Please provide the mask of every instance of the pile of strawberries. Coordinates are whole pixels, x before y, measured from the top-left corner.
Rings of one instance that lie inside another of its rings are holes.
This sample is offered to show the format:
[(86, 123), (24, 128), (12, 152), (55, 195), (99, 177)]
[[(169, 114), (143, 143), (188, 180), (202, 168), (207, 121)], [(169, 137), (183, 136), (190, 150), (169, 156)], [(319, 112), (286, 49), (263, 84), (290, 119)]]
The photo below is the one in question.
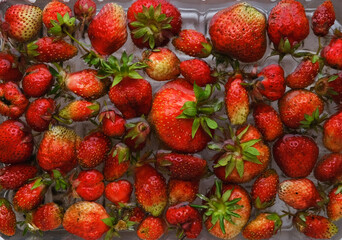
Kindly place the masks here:
[[(329, 239), (338, 234), (338, 229), (334, 222), (342, 218), (342, 72), (338, 73), (342, 68), (342, 33), (337, 29), (329, 29), (335, 24), (335, 13), (331, 0), (324, 1), (309, 19), (302, 4), (295, 0), (282, 0), (266, 15), (247, 3), (237, 3), (216, 13), (211, 20), (208, 28), (210, 39), (194, 29), (183, 29), (181, 12), (167, 0), (136, 0), (125, 12), (121, 5), (111, 2), (106, 4), (98, 11), (94, 0), (76, 0), (72, 9), (62, 1), (52, 0), (42, 9), (32, 5), (14, 4), (6, 9), (0, 27), (1, 41), (0, 64), (0, 114), (4, 120), (0, 125), (0, 190), (5, 192), (0, 199), (0, 233), (12, 237), (17, 231), (41, 233), (63, 227), (68, 232), (87, 240), (112, 239), (124, 231), (135, 231), (139, 239), (158, 240), (169, 230), (179, 238), (197, 238), (203, 230), (221, 239), (232, 239), (241, 233), (245, 239), (269, 239), (282, 228), (282, 218), (290, 218), (296, 229), (310, 238)], [(303, 48), (303, 44), (311, 29), (316, 37), (315, 52)], [(290, 207), (285, 209), (276, 208), (277, 213), (268, 210), (277, 201), (282, 201)], [(68, 64), (75, 65), (75, 61), (88, 65), (87, 69), (72, 71)], [(282, 66), (285, 61), (297, 64), (293, 72), (285, 72)], [(135, 45), (139, 52), (127, 53), (122, 49), (125, 43)], [(209, 190), (200, 184), (203, 179), (213, 185)], [(189, 60), (181, 61), (175, 54), (187, 55)], [(274, 50), (267, 56), (267, 39)], [(278, 57), (278, 63), (266, 64)], [(161, 88), (152, 87), (159, 83)], [(119, 49), (122, 55), (117, 57)]]

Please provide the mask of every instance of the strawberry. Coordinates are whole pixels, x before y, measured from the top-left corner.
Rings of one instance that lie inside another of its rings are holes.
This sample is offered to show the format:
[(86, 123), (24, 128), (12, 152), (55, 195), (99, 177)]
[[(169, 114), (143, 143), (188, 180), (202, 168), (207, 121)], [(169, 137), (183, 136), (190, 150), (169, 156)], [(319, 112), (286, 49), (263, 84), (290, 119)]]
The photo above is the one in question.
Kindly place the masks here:
[(314, 114), (317, 109), (318, 115), (322, 114), (324, 108), (324, 104), (321, 98), (315, 94), (307, 90), (292, 90), (286, 93), (278, 102), (279, 111), (281, 119), (286, 126), (292, 128), (299, 128), (305, 119), (305, 115), (313, 116), (313, 120), (318, 119)]
[(249, 98), (248, 93), (243, 84), (244, 83), (243, 76), (238, 73), (233, 76), (229, 78), (227, 83), (225, 85), (225, 99), (226, 111), (231, 124), (236, 125), (241, 125), (245, 123), (249, 114), (250, 109), (249, 108)]
[(29, 159), (33, 151), (33, 137), (30, 130), (23, 122), (14, 120), (6, 120), (0, 124), (0, 162), (8, 164), (12, 164), (24, 162)]
[(133, 187), (131, 183), (129, 181), (125, 180), (118, 180), (120, 181), (110, 182), (110, 183), (106, 185), (105, 191), (105, 195), (107, 199), (117, 205), (129, 203), (132, 191), (133, 191)]
[(26, 95), (30, 97), (41, 97), (47, 93), (50, 89), (53, 83), (53, 77), (49, 70), (47, 65), (43, 64), (36, 64), (26, 69), (25, 73), (25, 77), (24, 77), (22, 82), (23, 90)]
[(255, 105), (254, 108), (253, 112), (253, 116), (255, 123), (256, 126), (261, 133), (265, 141), (272, 141), (276, 139), (282, 135), (284, 131), (282, 122), (278, 113), (271, 105), (269, 105), (260, 102)]
[(330, 41), (328, 45), (323, 48), (321, 52), (321, 57), (325, 59), (324, 60), (325, 65), (329, 66), (335, 69), (342, 70), (342, 59), (341, 61), (342, 55), (342, 34), (337, 30), (336, 29), (334, 36)]
[(60, 22), (58, 18), (58, 14), (61, 16), (59, 17), (64, 17), (66, 13), (67, 14), (70, 16), (72, 15), (72, 11), (71, 10), (67, 5), (63, 3), (58, 0), (51, 0), (44, 8), (42, 14), (42, 20), (46, 28), (49, 30), (55, 26), (52, 22)]
[(130, 123), (126, 124), (126, 134), (124, 135), (123, 142), (129, 147), (132, 152), (136, 152), (142, 150), (145, 146), (149, 136), (150, 132), (150, 127), (147, 121), (141, 121), (140, 122), (134, 123)]
[(322, 37), (326, 36), (329, 32), (330, 27), (334, 24), (335, 20), (335, 13), (333, 5), (331, 1), (327, 0), (318, 6), (313, 15), (311, 20), (312, 22), (312, 27), (313, 31), (316, 36)]
[(328, 218), (332, 221), (337, 221), (342, 218), (342, 200), (341, 185), (338, 186), (330, 190), (328, 197), (329, 197), (329, 201), (327, 205), (327, 212)]
[(286, 180), (280, 183), (278, 190), (278, 194), (280, 199), (290, 206), (294, 208), (299, 210), (303, 210), (312, 207), (316, 207), (314, 208), (320, 207), (323, 200), (315, 186), (313, 182), (305, 177), (300, 179), (296, 179)]
[(51, 171), (55, 169), (59, 169), (62, 173), (66, 173), (73, 169), (77, 164), (76, 150), (78, 147), (81, 140), (79, 136), (72, 130), (61, 126), (53, 126), (49, 131), (45, 132), (42, 140), (40, 143), (37, 153), (37, 161), (39, 165), (43, 170), (47, 171)]
[(305, 88), (309, 86), (314, 82), (316, 77), (320, 71), (322, 63), (322, 60), (316, 55), (314, 55), (314, 56), (306, 58), (303, 59), (293, 72), (286, 77), (286, 85), (292, 89), (296, 89)]
[(128, 25), (131, 31), (131, 37), (133, 42), (137, 47), (141, 48), (145, 48), (145, 47), (153, 49), (155, 47), (164, 46), (169, 42), (169, 38), (179, 33), (181, 29), (182, 22), (181, 15), (178, 9), (173, 5), (167, 1), (163, 0), (137, 0), (128, 8), (127, 13)]
[(277, 173), (274, 169), (268, 169), (259, 176), (253, 184), (251, 191), (251, 196), (253, 204), (257, 209), (264, 209), (273, 205), (275, 200), (279, 183), (279, 177)]
[(94, 17), (89, 26), (88, 31), (88, 35), (91, 42), (92, 46), (99, 54), (104, 55), (110, 55), (115, 52), (123, 46), (127, 39), (126, 20), (126, 16), (123, 8), (119, 5), (115, 3), (106, 3), (103, 7), (98, 14)]
[(102, 235), (110, 229), (102, 220), (110, 217), (106, 211), (103, 206), (95, 202), (82, 201), (72, 204), (66, 211), (64, 215), (62, 224), (63, 224), (64, 229), (70, 233), (80, 237), (87, 240), (95, 240), (101, 238)]
[(269, 100), (274, 101), (279, 99), (284, 95), (286, 86), (285, 87), (284, 71), (280, 65), (276, 64), (271, 64), (262, 69), (260, 73), (258, 75), (259, 78), (263, 78), (261, 81), (256, 84), (256, 86), (259, 92)]
[(7, 116), (13, 119), (16, 119), (20, 117), (24, 112), (29, 103), (28, 99), (24, 95), (16, 84), (12, 82), (7, 82), (5, 83), (1, 83), (0, 86), (0, 114), (4, 116)]
[(107, 111), (101, 112), (98, 116), (98, 121), (102, 123), (101, 128), (102, 131), (106, 136), (111, 137), (121, 137), (125, 132), (125, 126), (126, 122), (124, 118), (113, 110), (109, 110)]
[(31, 219), (31, 223), (37, 228), (41, 231), (48, 231), (53, 230), (57, 228), (62, 224), (63, 216), (63, 212), (62, 208), (55, 203), (51, 202), (40, 206), (35, 210), (32, 212)]
[(219, 52), (243, 62), (255, 62), (262, 58), (266, 50), (266, 20), (265, 15), (247, 3), (237, 3), (216, 13), (210, 21), (209, 32), (213, 47)]
[(271, 11), (268, 18), (268, 27), (267, 29), (268, 35), (276, 50), (282, 54), (290, 53), (294, 51), (304, 39), (308, 36), (310, 31), (308, 18), (306, 16), (305, 10), (302, 4), (295, 0), (281, 0)]
[(198, 193), (199, 189), (199, 181), (197, 180), (187, 181), (174, 179), (170, 179), (168, 183), (168, 201), (170, 206), (175, 205), (179, 203), (186, 202), (193, 202), (196, 198), (196, 194)]
[(298, 231), (303, 233), (307, 236), (311, 238), (320, 239), (329, 239), (333, 237), (333, 236), (337, 234), (338, 230), (337, 226), (331, 222), (325, 217), (308, 213), (298, 212), (293, 219), (293, 223), (297, 229)]
[(145, 211), (150, 213), (154, 216), (158, 216), (162, 214), (163, 211), (167, 204), (167, 188), (165, 178), (159, 173), (151, 166), (149, 164), (145, 164), (135, 169), (135, 192), (137, 203), (140, 204)]
[(11, 165), (4, 167), (0, 169), (0, 189), (17, 189), (23, 185), (30, 179), (34, 178), (36, 176), (37, 172), (37, 167), (25, 164), (17, 164), (15, 165)]
[(145, 240), (157, 240), (159, 239), (163, 236), (166, 231), (167, 227), (165, 221), (161, 218), (150, 216), (149, 216), (143, 220), (139, 226), (137, 230), (137, 234), (140, 239)]
[(55, 111), (56, 106), (55, 101), (51, 98), (40, 98), (35, 100), (29, 105), (29, 106), (25, 114), (26, 121), (29, 126), (34, 130), (40, 132), (47, 131), (52, 120), (53, 115)]
[(8, 30), (8, 35), (15, 40), (19, 42), (26, 42), (33, 39), (40, 31), (42, 26), (42, 12), (40, 8), (36, 6), (20, 4), (15, 4), (8, 8), (5, 13), (5, 22), (9, 25)]
[(97, 116), (98, 112), (99, 112), (100, 106), (98, 102), (91, 102), (83, 100), (77, 100), (73, 102), (72, 102), (66, 106), (59, 112), (59, 116), (66, 120), (77, 121), (85, 121), (89, 119), (90, 118)]
[(28, 44), (27, 47), (27, 54), (32, 58), (39, 62), (59, 62), (68, 60), (72, 58), (77, 55), (78, 51), (76, 47), (70, 44), (62, 39), (59, 39), (55, 37), (44, 37)]
[(77, 156), (78, 162), (82, 167), (89, 168), (93, 168), (97, 166), (105, 160), (110, 149), (111, 143), (110, 138), (109, 138), (101, 132), (97, 131), (99, 132), (93, 132), (86, 136), (80, 144), (77, 150)]
[(102, 174), (98, 170), (94, 169), (91, 170), (81, 171), (76, 178), (73, 177), (70, 181), (72, 185), (73, 189), (73, 193), (75, 197), (80, 197), (87, 201), (95, 201), (102, 196), (105, 188), (105, 186), (103, 182), (104, 178)]
[(331, 184), (337, 183), (342, 181), (342, 154), (340, 153), (331, 153), (323, 156), (323, 158), (318, 162), (314, 171), (314, 175), (317, 180), (324, 182), (333, 183)]
[(96, 3), (92, 0), (77, 0), (74, 5), (74, 13), (77, 19), (82, 22), (83, 21), (89, 22), (92, 20), (96, 13)]
[(203, 87), (207, 84), (211, 84), (216, 82), (217, 78), (213, 76), (212, 77), (213, 72), (210, 67), (205, 61), (198, 59), (190, 59), (192, 60), (187, 60), (180, 63), (180, 71), (184, 78), (192, 84), (196, 83), (198, 86)]
[(0, 233), (1, 233), (7, 236), (11, 236), (15, 235), (16, 229), (16, 217), (14, 212), (9, 201), (4, 198), (0, 198)]
[(277, 234), (277, 232), (282, 226), (282, 222), (280, 217), (275, 213), (260, 213), (255, 219), (248, 223), (244, 230), (243, 231), (242, 235), (243, 233), (244, 238), (253, 240), (260, 239), (268, 239), (272, 237), (273, 235)]
[(119, 143), (112, 148), (108, 155), (106, 159), (105, 164), (103, 171), (104, 176), (106, 181), (113, 181), (120, 178), (127, 172), (129, 167), (130, 167), (130, 152), (129, 148), (125, 145), (121, 143)]
[(273, 148), (273, 156), (277, 164), (283, 172), (283, 173), (289, 177), (296, 178), (301, 178), (306, 177), (310, 174), (314, 167), (316, 163), (318, 158), (319, 150), (317, 145), (313, 139), (307, 136), (302, 135), (298, 135), (286, 134), (280, 138), (274, 143)]
[(176, 153), (158, 153), (157, 158), (156, 167), (158, 168), (165, 167), (169, 171), (170, 177), (179, 180), (191, 181), (192, 180), (198, 180), (202, 178), (206, 174), (207, 170), (207, 162), (203, 159), (195, 156)]
[(270, 151), (267, 145), (265, 145), (261, 139), (261, 134), (254, 126), (248, 125), (239, 128), (235, 134), (231, 131), (231, 139), (224, 142), (222, 146), (214, 145), (214, 148), (221, 151), (215, 159), (214, 172), (217, 177), (224, 182), (237, 183), (244, 183), (250, 181), (266, 169), (270, 161)]
[(172, 51), (167, 48), (158, 48), (152, 51), (147, 50), (142, 53), (143, 62), (148, 66), (144, 69), (148, 76), (154, 80), (159, 81), (163, 81), (175, 79), (179, 76), (180, 72), (180, 63), (181, 63), (179, 59)]
[(342, 119), (342, 111), (340, 111), (335, 114), (331, 116), (330, 117), (324, 124), (323, 129), (323, 140), (324, 146), (328, 149), (333, 152), (342, 152), (342, 123), (341, 125)]
[(194, 57), (202, 58), (206, 58), (207, 57), (211, 54), (212, 48), (212, 47), (210, 43), (201, 32), (199, 32), (193, 29), (183, 29), (172, 41), (172, 43), (177, 50), (181, 51), (187, 55)]
[(141, 223), (145, 217), (145, 212), (139, 207), (134, 207), (131, 211), (129, 219), (129, 221), (135, 222), (137, 223)]
[(15, 56), (10, 53), (6, 52), (0, 52), (0, 79), (6, 82), (11, 81), (15, 82), (19, 82), (21, 79), (23, 75), (19, 69), (18, 64), (19, 66), (18, 61)]
[(315, 91), (319, 96), (323, 96), (329, 99), (332, 99), (338, 106), (342, 106), (342, 72), (338, 73), (340, 74), (321, 78), (316, 82), (315, 87)]
[(184, 234), (187, 238), (194, 239), (198, 237), (202, 229), (202, 218), (199, 212), (194, 208), (184, 203), (182, 203), (168, 208), (166, 214), (166, 219), (168, 223), (173, 225), (177, 225), (181, 228), (182, 232), (181, 235)]

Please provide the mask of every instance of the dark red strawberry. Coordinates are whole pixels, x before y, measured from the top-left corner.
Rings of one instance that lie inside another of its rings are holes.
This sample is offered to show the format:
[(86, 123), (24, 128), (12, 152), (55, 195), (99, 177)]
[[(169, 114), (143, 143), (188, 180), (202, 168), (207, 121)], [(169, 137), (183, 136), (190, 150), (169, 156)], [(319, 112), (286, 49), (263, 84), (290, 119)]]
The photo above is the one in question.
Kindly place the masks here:
[(322, 160), (318, 162), (314, 171), (314, 175), (317, 180), (334, 184), (342, 181), (342, 154), (340, 153), (331, 153), (323, 156)]
[(125, 180), (118, 180), (120, 181), (110, 182), (110, 183), (106, 185), (105, 191), (105, 195), (108, 200), (117, 205), (129, 203), (132, 191), (133, 191), (133, 187), (131, 183), (129, 181)]
[(85, 121), (89, 119), (90, 118), (97, 116), (98, 112), (99, 112), (100, 106), (98, 102), (94, 101), (95, 102), (91, 102), (84, 100), (77, 100), (70, 103), (62, 109), (60, 110), (59, 115), (62, 118), (68, 121)]
[(104, 176), (106, 181), (113, 181), (120, 178), (127, 172), (129, 167), (130, 167), (130, 152), (129, 148), (125, 145), (121, 143), (120, 143), (116, 145), (115, 145), (108, 154), (103, 171)]
[(328, 197), (329, 197), (329, 201), (327, 205), (327, 212), (328, 218), (332, 221), (337, 221), (342, 218), (342, 192), (341, 194), (342, 186), (340, 185), (337, 186), (330, 190)]
[(104, 178), (102, 174), (102, 173), (95, 169), (91, 170), (82, 171), (78, 174), (77, 178), (72, 177), (70, 180), (72, 185), (74, 196), (75, 197), (80, 197), (87, 201), (95, 201), (102, 196), (104, 192), (105, 186), (103, 182)]
[(31, 219), (31, 224), (32, 224), (41, 231), (48, 231), (53, 230), (57, 228), (62, 224), (63, 216), (63, 212), (62, 208), (55, 203), (51, 202), (40, 206), (35, 210), (32, 212)]
[(29, 126), (34, 130), (40, 132), (42, 132), (48, 130), (50, 124), (53, 119), (53, 115), (55, 112), (56, 106), (55, 101), (51, 98), (39, 98), (32, 102), (29, 106), (25, 114), (26, 121)]
[(149, 216), (143, 220), (139, 226), (137, 230), (137, 234), (140, 239), (147, 240), (157, 240), (161, 238), (167, 230), (167, 226), (164, 220), (161, 218), (150, 216)]
[(18, 62), (14, 55), (13, 55), (10, 53), (4, 52), (0, 52), (0, 79), (6, 82), (9, 81), (17, 82), (20, 81), (23, 75), (19, 69), (18, 66)]
[(196, 198), (196, 194), (198, 193), (199, 189), (199, 181), (197, 180), (187, 181), (174, 179), (170, 179), (168, 183), (168, 201), (170, 206), (175, 205), (179, 203), (185, 202), (189, 202), (189, 203), (193, 202)]
[(92, 20), (96, 13), (96, 3), (92, 0), (77, 0), (74, 5), (74, 13), (77, 19), (82, 22), (89, 22)]
[(149, 125), (148, 122), (144, 121), (139, 121), (141, 122), (134, 123), (130, 123), (126, 124), (126, 134), (124, 135), (123, 142), (129, 147), (132, 152), (136, 152), (141, 150), (144, 148), (146, 144), (151, 130)]
[(14, 165), (11, 165), (4, 167), (0, 169), (0, 189), (16, 189), (20, 187), (24, 184), (30, 179), (34, 178), (37, 173), (38, 172), (37, 167), (25, 164), (18, 164)]
[(126, 131), (125, 126), (126, 122), (124, 118), (113, 110), (109, 110), (103, 112), (98, 115), (98, 119), (102, 124), (102, 128), (101, 126), (102, 131), (106, 136), (111, 137), (121, 137), (125, 132)]
[(315, 92), (319, 95), (333, 100), (338, 106), (342, 106), (342, 72), (341, 72), (337, 74), (339, 75), (334, 75), (326, 77), (321, 78), (316, 82), (315, 87)]
[(131, 212), (130, 214), (129, 221), (135, 222), (138, 223), (142, 222), (145, 216), (145, 212), (139, 207), (134, 207)]
[(333, 5), (331, 1), (327, 0), (318, 6), (313, 15), (311, 20), (312, 22), (312, 27), (313, 31), (316, 36), (322, 37), (326, 36), (329, 32), (330, 27), (334, 24), (335, 20), (335, 13)]
[(263, 96), (272, 101), (278, 100), (279, 99), (284, 95), (286, 86), (285, 87), (284, 71), (281, 66), (276, 64), (272, 64), (262, 69), (258, 76), (260, 78), (262, 77), (263, 79), (256, 83), (256, 87)]
[(15, 213), (14, 213), (10, 203), (7, 199), (3, 198), (0, 198), (0, 232), (5, 235), (7, 236), (11, 236), (15, 235), (16, 229), (16, 218)]
[(337, 30), (335, 30), (335, 34), (327, 46), (324, 47), (321, 52), (321, 57), (325, 58), (324, 59), (325, 64), (333, 68), (337, 69), (342, 70), (342, 33)]
[(333, 152), (342, 152), (342, 123), (341, 125), (342, 119), (342, 111), (340, 111), (335, 114), (331, 116), (330, 117), (324, 124), (323, 129), (323, 140), (324, 146), (328, 149)]
[(198, 59), (190, 59), (192, 60), (188, 60), (181, 62), (180, 67), (181, 74), (185, 77), (184, 78), (192, 84), (196, 83), (198, 86), (203, 87), (207, 84), (211, 84), (216, 82), (217, 78), (213, 76), (212, 77), (213, 72), (210, 67), (205, 61)]

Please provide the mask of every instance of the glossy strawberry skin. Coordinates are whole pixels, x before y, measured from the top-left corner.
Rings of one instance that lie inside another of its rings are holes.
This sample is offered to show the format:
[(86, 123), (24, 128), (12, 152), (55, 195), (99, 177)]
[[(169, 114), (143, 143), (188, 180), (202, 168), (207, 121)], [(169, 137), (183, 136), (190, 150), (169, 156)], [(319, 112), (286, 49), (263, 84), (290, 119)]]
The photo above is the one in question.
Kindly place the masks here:
[(293, 72), (286, 77), (286, 85), (291, 88), (294, 89), (306, 88), (314, 82), (316, 77), (320, 70), (320, 63), (321, 62), (317, 61), (313, 64), (312, 59), (308, 58), (306, 58), (299, 64)]
[(189, 203), (193, 202), (196, 198), (196, 194), (198, 193), (199, 189), (199, 182), (198, 180), (188, 181), (174, 179), (170, 179), (168, 183), (168, 197), (169, 205), (175, 205), (179, 203), (185, 202), (189, 202)]
[(259, 72), (258, 77), (263, 77), (264, 79), (260, 81), (260, 85), (259, 89), (260, 93), (268, 99), (272, 101), (278, 100), (279, 99), (284, 95), (286, 86), (285, 87), (284, 71), (281, 66), (276, 64), (272, 64), (262, 69), (260, 73)]
[(98, 102), (92, 102), (84, 100), (77, 100), (75, 101), (70, 103), (62, 109), (59, 112), (59, 116), (63, 118), (63, 119), (70, 120), (78, 122), (79, 121), (85, 121), (92, 117), (94, 117), (98, 114), (100, 106)]
[(87, 201), (95, 201), (102, 196), (103, 193), (105, 188), (103, 181), (104, 179), (103, 175), (98, 170), (94, 169), (90, 170), (81, 171), (75, 180), (72, 181), (72, 184), (76, 193), (82, 198)]
[(279, 217), (278, 218), (280, 221), (280, 226), (277, 226), (274, 220), (269, 219), (268, 217), (272, 216), (271, 215), (275, 216), (277, 214), (264, 213), (260, 213), (257, 217), (247, 224), (243, 231), (242, 235), (243, 233), (244, 238), (256, 240), (257, 239), (268, 239), (275, 235), (281, 226), (282, 223)]
[(329, 153), (331, 154), (324, 155), (321, 161), (318, 162), (314, 171), (314, 175), (317, 180), (324, 182), (332, 183), (333, 184), (341, 181), (342, 179), (342, 154), (340, 153)]
[(53, 21), (58, 22), (57, 15), (58, 12), (62, 17), (67, 13), (70, 15), (68, 16), (72, 16), (72, 12), (70, 8), (65, 4), (61, 2), (55, 0), (51, 0), (44, 8), (43, 11), (42, 20), (46, 28), (49, 29), (53, 27), (53, 24), (50, 22)]
[(0, 79), (6, 82), (10, 81), (17, 82), (21, 80), (23, 75), (20, 71), (18, 67), (18, 63), (14, 55), (11, 54), (6, 52), (0, 52)]
[(109, 137), (121, 137), (125, 132), (125, 126), (126, 122), (124, 118), (113, 110), (109, 110), (103, 112), (99, 114), (98, 118), (99, 120), (102, 124), (102, 128), (101, 128), (104, 134)]
[(52, 118), (56, 108), (55, 101), (51, 98), (39, 98), (32, 102), (29, 106), (25, 114), (26, 121), (29, 126), (34, 130), (40, 132), (42, 132), (48, 130), (50, 124), (53, 119)]
[(331, 189), (328, 196), (329, 197), (329, 201), (327, 205), (327, 214), (329, 219), (333, 221), (337, 221), (342, 218), (342, 194), (340, 191), (339, 186)]
[(342, 151), (342, 123), (341, 125), (342, 119), (342, 111), (340, 111), (335, 114), (331, 116), (328, 120), (325, 121), (323, 128), (323, 140), (324, 146), (333, 152), (337, 152), (337, 153)]
[(162, 218), (150, 216), (148, 216), (148, 217), (144, 219), (138, 227), (137, 232), (137, 234), (140, 239), (151, 240), (155, 240), (159, 239), (163, 236), (166, 231), (167, 227), (165, 222)]
[(7, 236), (11, 236), (15, 235), (16, 229), (16, 218), (15, 213), (14, 213), (10, 203), (9, 202), (9, 201), (4, 198), (0, 198), (0, 233), (1, 233)]
[(325, 58), (324, 59), (325, 64), (335, 69), (342, 70), (342, 39), (337, 37), (333, 37), (328, 45), (323, 48), (321, 52), (321, 57)]
[(322, 3), (322, 4), (318, 6), (314, 13), (312, 17), (312, 27), (313, 31), (316, 36), (322, 37), (326, 36), (329, 32), (330, 27), (334, 24), (335, 20), (335, 13), (333, 5), (331, 1), (327, 0)]
[(130, 200), (131, 194), (133, 190), (133, 186), (132, 185), (129, 181), (125, 180), (118, 180), (120, 181), (111, 182), (105, 186), (105, 194), (106, 198), (116, 205), (128, 203)]
[(196, 83), (198, 86), (203, 87), (208, 84), (210, 84), (215, 83), (217, 79), (211, 75), (212, 71), (210, 67), (205, 61), (198, 59), (190, 59), (192, 60), (188, 60), (181, 62), (180, 67), (181, 74), (185, 77), (184, 78), (192, 84)]
[[(123, 144), (118, 144), (112, 148), (107, 157), (105, 161), (105, 165), (103, 171), (104, 176), (106, 181), (113, 181), (122, 177), (128, 170), (130, 166), (130, 161), (127, 157), (127, 154), (129, 154), (129, 150), (127, 146)], [(122, 151), (126, 152), (121, 162), (119, 164), (119, 159), (120, 151)]]
[(60, 207), (55, 203), (54, 204), (53, 202), (42, 205), (32, 212), (32, 222), (39, 230), (44, 231), (48, 231), (53, 230), (57, 228), (62, 224), (63, 216), (62, 208)]
[(17, 189), (23, 185), (30, 179), (34, 178), (36, 175), (38, 171), (37, 167), (26, 164), (17, 164), (15, 165), (11, 165), (4, 167), (0, 169), (0, 189)]

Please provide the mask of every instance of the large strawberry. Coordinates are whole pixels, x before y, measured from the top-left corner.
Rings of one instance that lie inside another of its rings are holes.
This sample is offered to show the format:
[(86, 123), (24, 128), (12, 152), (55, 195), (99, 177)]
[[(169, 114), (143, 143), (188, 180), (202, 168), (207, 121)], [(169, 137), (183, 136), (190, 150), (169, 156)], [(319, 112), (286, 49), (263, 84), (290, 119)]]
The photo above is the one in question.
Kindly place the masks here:
[(14, 213), (10, 203), (7, 199), (4, 198), (0, 198), (0, 233), (1, 233), (7, 236), (11, 236), (15, 235), (16, 229), (16, 218), (15, 213)]
[(330, 190), (328, 197), (329, 197), (329, 201), (327, 205), (327, 214), (330, 220), (335, 221), (337, 221), (342, 218), (342, 210), (341, 212), (342, 206), (342, 192), (341, 194), (342, 186), (340, 185), (337, 186)]
[(129, 181), (125, 180), (118, 180), (120, 181), (111, 182), (105, 186), (105, 195), (107, 199), (113, 203), (118, 206), (120, 206), (120, 204), (125, 204), (129, 202), (130, 200), (131, 194), (133, 190), (133, 186), (132, 185)]
[(32, 102), (29, 106), (25, 114), (26, 121), (29, 126), (34, 130), (40, 132), (42, 132), (48, 130), (50, 123), (51, 123), (56, 106), (55, 101), (51, 98), (39, 98)]
[(23, 75), (19, 69), (19, 65), (18, 61), (14, 55), (8, 52), (4, 51), (2, 52), (0, 52), (0, 79), (7, 82), (7, 81), (11, 81), (16, 82), (20, 81)]
[(34, 178), (37, 173), (37, 167), (26, 164), (17, 164), (15, 165), (11, 165), (4, 167), (0, 169), (0, 189), (16, 189), (20, 187), (24, 184), (30, 179)]
[(335, 20), (335, 14), (334, 7), (331, 0), (327, 0), (318, 6), (313, 15), (311, 20), (312, 22), (312, 29), (315, 35), (321, 37), (322, 37), (326, 36), (329, 32), (330, 27), (334, 24)]
[(53, 230), (57, 228), (62, 224), (63, 216), (63, 210), (60, 206), (53, 202), (51, 202), (40, 206), (35, 210), (27, 217), (31, 220), (30, 223), (34, 225), (33, 226), (41, 231), (48, 231)]
[(322, 160), (318, 162), (314, 171), (314, 175), (317, 180), (334, 184), (342, 181), (342, 153), (331, 153), (323, 156)]
[(278, 100), (279, 99), (284, 95), (286, 86), (285, 87), (284, 71), (280, 65), (276, 64), (271, 64), (262, 69), (260, 73), (258, 75), (259, 78), (263, 79), (256, 83), (256, 87), (259, 92), (268, 99), (272, 101)]
[(333, 115), (325, 122), (323, 127), (324, 131), (323, 132), (323, 142), (325, 147), (334, 152), (342, 152), (342, 123), (341, 125), (342, 119), (342, 111), (339, 111), (339, 112)]
[(325, 46), (321, 51), (321, 55), (324, 59), (325, 64), (333, 68), (337, 69), (342, 70), (342, 59), (341, 61), (342, 53), (342, 33), (337, 30), (335, 30), (335, 32), (334, 37), (330, 40), (329, 45)]
[(247, 3), (237, 3), (232, 6), (224, 9), (215, 14), (211, 21), (210, 20), (209, 32), (214, 49), (221, 53), (228, 55), (231, 57), (243, 62), (253, 62), (262, 58), (266, 50), (266, 16), (260, 12), (255, 8)]

